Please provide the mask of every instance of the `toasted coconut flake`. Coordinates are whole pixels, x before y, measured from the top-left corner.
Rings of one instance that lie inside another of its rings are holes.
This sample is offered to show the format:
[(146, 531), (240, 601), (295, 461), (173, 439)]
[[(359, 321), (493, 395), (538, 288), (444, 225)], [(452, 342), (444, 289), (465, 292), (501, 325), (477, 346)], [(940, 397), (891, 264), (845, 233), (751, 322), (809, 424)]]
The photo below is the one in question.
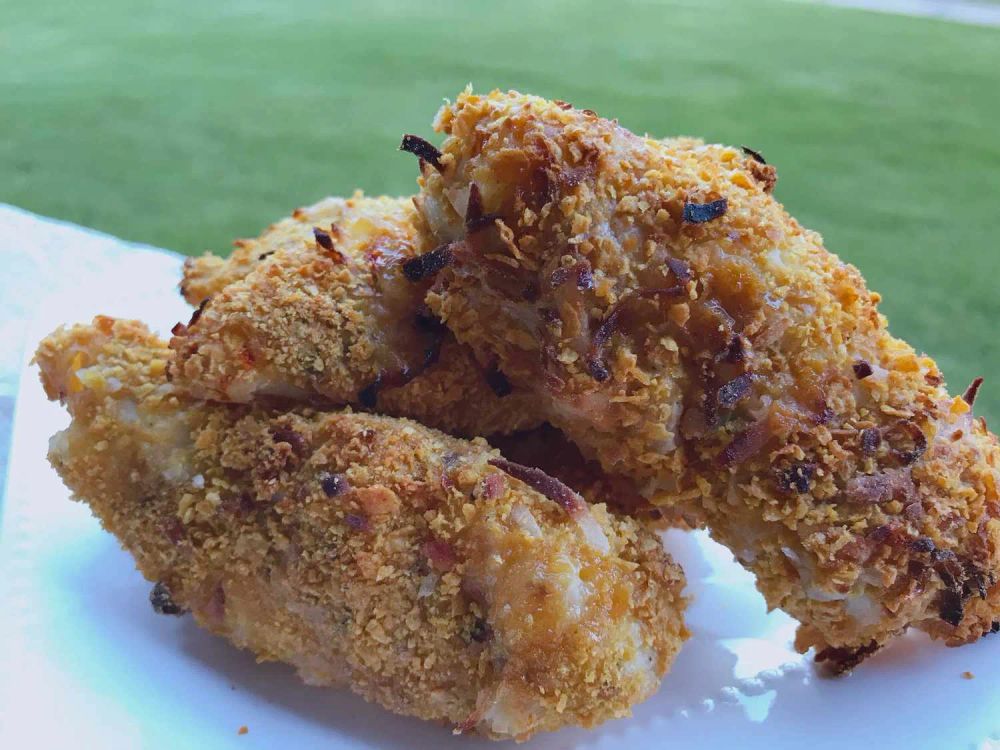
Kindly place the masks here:
[(481, 194), (478, 184), (472, 183), (470, 187), (465, 219), (465, 228), (467, 233), (474, 233), (493, 225), (500, 216), (498, 213), (484, 213)]
[(333, 240), (330, 234), (314, 226), (313, 231), (314, 238), (318, 245), (327, 250), (333, 250), (334, 246)]
[[(185, 334), (187, 329), (193, 327), (200, 319), (204, 311), (207, 307), (212, 297), (206, 297), (199, 305), (192, 315), (189, 322), (185, 328)], [(177, 335), (183, 335), (182, 333)]]
[(717, 200), (702, 204), (690, 202), (685, 202), (683, 212), (683, 218), (684, 222), (695, 224), (708, 222), (721, 217), (725, 214), (728, 208), (728, 202), (726, 198), (722, 198)]
[(766, 165), (768, 163), (760, 152), (753, 149), (745, 145), (740, 146), (740, 148), (743, 152), (761, 164)]
[(604, 361), (604, 348), (607, 342), (617, 329), (619, 316), (622, 310), (622, 300), (611, 309), (604, 319), (593, 336), (590, 355), (588, 359), (588, 370), (592, 377), (599, 382), (603, 382), (609, 379), (610, 373)]
[(450, 245), (444, 245), (422, 255), (408, 260), (403, 263), (403, 272), (407, 279), (414, 282), (420, 281), (429, 276), (433, 276), (443, 268), (452, 262), (453, 256)]
[(226, 611), (226, 594), (222, 583), (220, 581), (216, 586), (208, 603), (205, 609), (205, 613), (211, 621), (218, 623), (223, 623)]
[(963, 399), (970, 407), (974, 405), (976, 399), (981, 386), (984, 380), (981, 376), (974, 379), (968, 387), (963, 395)]
[[(336, 249), (332, 234), (319, 228), (313, 227), (313, 235), (318, 246), (323, 249), (328, 257), (339, 263), (345, 262), (345, 257)], [(336, 228), (331, 225), (331, 230)]]
[(444, 168), (440, 161), (442, 154), (435, 146), (426, 140), (418, 136), (410, 134), (405, 134), (399, 147), (401, 151), (408, 152), (429, 163), (440, 172), (444, 172)]
[(473, 182), (470, 186), (469, 190), (465, 216), (465, 221), (467, 229), (470, 222), (478, 221), (483, 216), (483, 208), (481, 192), (477, 184)]
[(539, 469), (518, 464), (502, 458), (489, 459), (489, 464), (499, 469), (514, 478), (523, 482), (560, 506), (572, 517), (587, 511), (587, 505), (581, 496), (559, 480), (552, 477)]
[(940, 619), (956, 628), (962, 621), (964, 614), (964, 602), (961, 592), (950, 590), (944, 590), (939, 596), (938, 605)]
[(865, 379), (873, 374), (873, 369), (870, 363), (864, 360), (860, 359), (853, 364), (852, 368), (855, 375), (858, 380)]

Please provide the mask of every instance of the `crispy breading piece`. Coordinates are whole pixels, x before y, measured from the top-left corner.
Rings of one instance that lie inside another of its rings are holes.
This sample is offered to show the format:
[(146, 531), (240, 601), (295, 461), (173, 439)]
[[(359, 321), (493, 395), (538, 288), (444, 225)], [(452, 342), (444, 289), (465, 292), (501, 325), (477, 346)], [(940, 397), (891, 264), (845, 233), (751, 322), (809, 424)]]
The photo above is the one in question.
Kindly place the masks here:
[[(467, 92), (441, 110), (434, 127), (447, 134), (437, 170), (423, 166), (421, 207), (439, 242), (450, 242), (451, 264), (441, 272), (427, 301), (459, 338), (485, 356), (494, 356), (514, 384), (535, 389), (551, 420), (610, 473), (628, 475), (652, 500), (697, 514), (754, 574), (769, 606), (782, 608), (803, 622), (797, 644), (846, 669), (908, 627), (916, 626), (953, 645), (997, 629), (1000, 618), (1000, 531), (996, 439), (971, 412), (971, 401), (949, 396), (935, 362), (892, 336), (858, 270), (824, 249), (820, 236), (801, 227), (772, 196), (776, 172), (752, 152), (723, 146), (656, 142), (589, 112), (513, 92), (477, 96)], [(469, 228), (469, 208), (482, 219)]]
[(42, 342), (36, 355), (46, 393), (67, 403), (73, 423), (51, 440), (50, 460), (79, 500), (83, 500), (132, 554), (145, 577), (156, 582), (153, 606), (167, 613), (189, 608), (201, 625), (264, 659), (288, 661), (312, 685), (343, 685), (397, 713), (443, 721), (493, 737), (524, 739), (534, 733), (574, 724), (589, 726), (629, 713), (629, 707), (653, 693), (685, 636), (683, 578), (656, 537), (631, 519), (618, 519), (549, 478), (525, 477), (556, 501), (517, 478), (522, 467), (507, 463), (481, 440), (461, 441), (410, 421), (356, 413), (299, 409), (284, 413), (263, 408), (192, 401), (165, 379), (169, 348), (139, 323), (98, 317), (92, 325), (61, 329)]
[(502, 375), (478, 363), (469, 349), (460, 345), (423, 306), (423, 295), (431, 279), (417, 284), (406, 278), (403, 263), (428, 249), (411, 198), (365, 198), (359, 195), (347, 200), (327, 199), (272, 226), (260, 239), (238, 246), (232, 258), (219, 264), (204, 258), (186, 267), (182, 286), (188, 299), (201, 305), (188, 325), (177, 325), (171, 345), (178, 354), (171, 373), (177, 383), (197, 397), (243, 403), (265, 395), (361, 406), (394, 416), (405, 416), (456, 434), (475, 436), (527, 428), (539, 422), (533, 399), (523, 392), (512, 392)]
[(410, 211), (403, 205), (406, 200), (382, 196), (366, 198), (361, 191), (356, 191), (350, 198), (328, 197), (312, 205), (295, 209), (290, 216), (273, 223), (256, 238), (235, 240), (231, 254), (224, 258), (210, 253), (185, 259), (180, 291), (187, 302), (196, 308), (205, 300), (221, 292), (226, 286), (247, 276), (257, 264), (278, 250), (300, 250), (315, 243), (314, 228), (328, 230), (346, 218), (353, 220), (363, 217), (377, 225), (389, 220), (411, 221)]

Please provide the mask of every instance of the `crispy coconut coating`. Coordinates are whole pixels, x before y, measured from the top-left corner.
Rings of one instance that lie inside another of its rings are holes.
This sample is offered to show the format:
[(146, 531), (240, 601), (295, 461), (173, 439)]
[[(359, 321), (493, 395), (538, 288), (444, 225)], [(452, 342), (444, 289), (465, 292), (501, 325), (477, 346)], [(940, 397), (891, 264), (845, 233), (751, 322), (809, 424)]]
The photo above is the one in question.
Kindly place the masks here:
[(451, 723), (457, 730), (516, 740), (573, 723), (588, 726), (622, 715), (654, 691), (684, 638), (682, 574), (666, 555), (658, 538), (633, 519), (612, 517), (602, 505), (590, 506), (559, 482), (504, 460), (482, 440), (461, 441), (407, 420), (305, 407), (291, 411), (193, 401), (165, 378), (170, 349), (139, 323), (99, 317), (91, 325), (59, 330), (42, 342), (36, 355), (46, 393), (68, 405), (72, 425), (51, 440), (50, 460), (78, 499), (82, 499), (134, 557), (141, 572), (157, 584), (150, 599), (164, 614), (190, 610), (201, 625), (266, 660), (288, 661), (312, 685), (343, 685), (397, 713)]
[(184, 265), (180, 291), (188, 303), (196, 307), (231, 283), (245, 277), (261, 261), (279, 249), (297, 250), (314, 241), (313, 228), (327, 229), (341, 222), (346, 215), (371, 212), (375, 214), (399, 214), (401, 201), (387, 197), (366, 198), (359, 190), (350, 198), (328, 197), (310, 206), (296, 209), (290, 216), (272, 224), (257, 238), (236, 240), (229, 256), (224, 258), (210, 253), (186, 259)]
[[(422, 169), (420, 205), (439, 243), (449, 243), (451, 263), (440, 272), (427, 302), (459, 338), (483, 356), (494, 356), (513, 383), (533, 390), (545, 404), (547, 417), (610, 473), (629, 476), (652, 501), (697, 514), (754, 574), (769, 606), (783, 608), (801, 621), (798, 644), (839, 669), (848, 668), (911, 625), (953, 644), (965, 643), (1000, 627), (1000, 527), (997, 488), (998, 443), (964, 398), (949, 396), (935, 362), (892, 336), (858, 270), (824, 249), (820, 235), (802, 228), (772, 196), (776, 171), (752, 150), (640, 137), (591, 112), (517, 93), (466, 94), (440, 111), (434, 127), (446, 134), (438, 169)], [(468, 228), (469, 206), (491, 222)]]
[(171, 344), (178, 356), (170, 371), (175, 381), (196, 397), (242, 403), (264, 395), (360, 406), (394, 416), (406, 416), (446, 431), (468, 436), (508, 432), (538, 424), (538, 411), (526, 392), (514, 392), (495, 368), (479, 365), (469, 349), (458, 344), (422, 302), (430, 280), (414, 283), (407, 261), (428, 250), (411, 198), (367, 198), (357, 195), (347, 200), (329, 198), (274, 225), (257, 240), (240, 244), (226, 262), (206, 256), (186, 266), (182, 288), (187, 299), (200, 305), (189, 324), (177, 326)]

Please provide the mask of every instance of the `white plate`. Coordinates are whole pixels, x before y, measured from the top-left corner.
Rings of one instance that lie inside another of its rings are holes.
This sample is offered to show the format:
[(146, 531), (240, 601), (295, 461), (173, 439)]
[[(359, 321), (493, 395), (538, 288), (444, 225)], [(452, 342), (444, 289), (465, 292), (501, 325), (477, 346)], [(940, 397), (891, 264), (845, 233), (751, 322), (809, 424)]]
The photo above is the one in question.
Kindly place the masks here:
[[(45, 401), (33, 370), (23, 376), (15, 421), (8, 492), (0, 527), (0, 748), (392, 748), (485, 747), (485, 741), (449, 735), (448, 729), (388, 714), (347, 692), (304, 687), (287, 666), (255, 664), (252, 656), (198, 630), (190, 620), (154, 616), (147, 599), (149, 585), (83, 505), (68, 502), (66, 490), (44, 459), (48, 437), (67, 423), (62, 408)], [(795, 624), (782, 613), (767, 614), (750, 578), (725, 551), (702, 534), (669, 533), (666, 542), (687, 573), (693, 602), (687, 619), (693, 634), (656, 697), (636, 708), (634, 716), (591, 731), (569, 730), (532, 740), (531, 748), (850, 748), (1000, 748), (1000, 635), (960, 649), (947, 649), (916, 634), (901, 639), (845, 679), (823, 679), (789, 646)], [(178, 258), (129, 249), (128, 254), (112, 253), (85, 273), (75, 268), (74, 291), (47, 303), (28, 333), (36, 340), (59, 322), (85, 320), (99, 312), (143, 318), (162, 331), (189, 313), (175, 294)]]

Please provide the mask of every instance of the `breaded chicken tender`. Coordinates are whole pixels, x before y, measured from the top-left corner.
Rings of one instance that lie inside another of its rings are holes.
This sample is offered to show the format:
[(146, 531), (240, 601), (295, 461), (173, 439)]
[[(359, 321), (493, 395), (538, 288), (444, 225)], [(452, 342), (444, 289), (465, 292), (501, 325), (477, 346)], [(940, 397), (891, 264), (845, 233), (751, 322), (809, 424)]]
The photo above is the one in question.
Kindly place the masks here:
[(682, 576), (656, 537), (633, 520), (616, 518), (544, 474), (507, 461), (481, 441), (458, 440), (407, 420), (304, 408), (291, 411), (193, 401), (165, 378), (170, 349), (139, 323), (99, 317), (90, 325), (58, 330), (42, 342), (36, 355), (46, 393), (68, 405), (72, 425), (51, 439), (50, 460), (76, 496), (85, 502), (134, 557), (141, 572), (156, 585), (150, 600), (164, 614), (190, 610), (200, 625), (267, 660), (287, 661), (311, 685), (343, 685), (397, 713), (452, 723), (459, 731), (517, 739), (572, 724), (590, 726), (621, 715), (654, 692), (684, 638)]
[(410, 281), (421, 274), (419, 255), (428, 249), (411, 198), (367, 198), (357, 195), (348, 200), (329, 198), (272, 226), (259, 239), (238, 244), (232, 256), (225, 261), (207, 256), (186, 264), (182, 289), (187, 299), (200, 305), (189, 324), (177, 326), (171, 345), (178, 354), (170, 372), (176, 383), (198, 398), (244, 403), (264, 395), (358, 406), (395, 416), (405, 416), (453, 433), (469, 436), (504, 433), (538, 424), (535, 402), (525, 392), (512, 392), (506, 380), (490, 366), (480, 366), (468, 348), (459, 345), (422, 303), (429, 281)]
[(546, 416), (607, 471), (631, 478), (651, 501), (696, 514), (755, 576), (769, 606), (782, 608), (801, 621), (798, 646), (845, 670), (912, 625), (955, 646), (1000, 629), (1000, 536), (997, 440), (971, 412), (978, 381), (963, 398), (949, 396), (935, 362), (892, 336), (858, 270), (824, 249), (820, 235), (802, 228), (772, 196), (777, 173), (753, 150), (640, 137), (590, 111), (516, 93), (466, 94), (440, 111), (434, 127), (447, 135), (441, 151), (425, 144), (420, 206), (448, 260), (427, 300), (448, 327), (482, 357), (494, 357), (513, 384), (532, 389), (545, 406)]

